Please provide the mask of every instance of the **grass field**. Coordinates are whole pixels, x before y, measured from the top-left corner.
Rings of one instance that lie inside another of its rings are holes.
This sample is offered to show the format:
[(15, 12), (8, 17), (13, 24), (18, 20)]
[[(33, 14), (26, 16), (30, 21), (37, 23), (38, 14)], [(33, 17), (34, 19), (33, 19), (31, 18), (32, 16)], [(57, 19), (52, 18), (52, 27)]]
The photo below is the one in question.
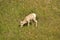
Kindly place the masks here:
[[(0, 0), (0, 40), (60, 40), (60, 0)], [(28, 27), (27, 25), (21, 28), (20, 26), (19, 28), (19, 21), (24, 19), (25, 16), (31, 13), (33, 13), (33, 12), (37, 14), (38, 25), (39, 26), (35, 27), (35, 23), (31, 22), (33, 23)]]

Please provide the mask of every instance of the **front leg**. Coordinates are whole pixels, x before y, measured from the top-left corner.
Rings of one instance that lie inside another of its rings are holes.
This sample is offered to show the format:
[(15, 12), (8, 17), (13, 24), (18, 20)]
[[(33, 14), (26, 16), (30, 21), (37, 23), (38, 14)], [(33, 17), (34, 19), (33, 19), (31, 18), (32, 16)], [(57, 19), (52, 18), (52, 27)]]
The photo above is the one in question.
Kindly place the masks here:
[(30, 22), (31, 21), (28, 21), (28, 27)]

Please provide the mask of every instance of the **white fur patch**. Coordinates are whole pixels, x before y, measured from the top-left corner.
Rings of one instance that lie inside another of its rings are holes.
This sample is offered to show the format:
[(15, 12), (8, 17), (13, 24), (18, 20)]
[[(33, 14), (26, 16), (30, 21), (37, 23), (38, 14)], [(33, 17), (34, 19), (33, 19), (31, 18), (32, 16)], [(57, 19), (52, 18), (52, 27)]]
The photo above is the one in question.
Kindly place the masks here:
[(36, 14), (35, 13), (31, 13), (35, 16), (33, 17), (36, 17)]

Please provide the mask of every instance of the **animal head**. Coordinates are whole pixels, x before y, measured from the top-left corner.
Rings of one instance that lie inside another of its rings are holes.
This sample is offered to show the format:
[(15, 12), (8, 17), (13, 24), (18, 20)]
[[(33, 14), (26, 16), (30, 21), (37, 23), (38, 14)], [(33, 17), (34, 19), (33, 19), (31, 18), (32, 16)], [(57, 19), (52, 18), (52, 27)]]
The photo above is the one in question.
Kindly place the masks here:
[(27, 22), (25, 21), (21, 21), (20, 23), (21, 27)]

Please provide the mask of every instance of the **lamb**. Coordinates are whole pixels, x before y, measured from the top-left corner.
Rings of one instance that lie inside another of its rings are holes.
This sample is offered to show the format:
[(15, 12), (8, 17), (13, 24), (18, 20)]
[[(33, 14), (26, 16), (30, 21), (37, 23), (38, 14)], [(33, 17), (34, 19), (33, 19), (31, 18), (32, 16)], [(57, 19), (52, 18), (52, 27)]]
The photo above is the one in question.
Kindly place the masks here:
[(28, 27), (29, 25), (29, 24), (31, 21), (32, 19), (36, 24), (36, 28), (37, 26), (36, 14), (34, 13), (30, 13), (32, 14), (27, 15), (24, 20), (20, 22), (22, 28), (24, 24), (28, 23)]

